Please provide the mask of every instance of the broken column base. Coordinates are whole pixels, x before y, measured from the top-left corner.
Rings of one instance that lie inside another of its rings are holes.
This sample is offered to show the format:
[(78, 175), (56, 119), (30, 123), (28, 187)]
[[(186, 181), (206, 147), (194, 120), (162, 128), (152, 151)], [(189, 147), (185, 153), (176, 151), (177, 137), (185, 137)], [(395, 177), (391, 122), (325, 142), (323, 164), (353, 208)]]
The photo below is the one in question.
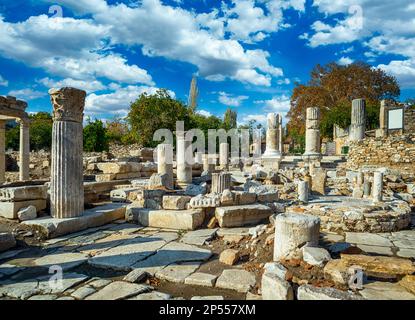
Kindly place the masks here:
[(267, 219), (272, 215), (272, 210), (267, 206), (260, 204), (254, 204), (250, 205), (244, 205), (234, 206), (220, 207), (216, 208), (215, 213), (215, 217), (217, 218), (220, 227), (239, 227), (252, 224), (260, 223), (262, 220)]
[(129, 208), (132, 212), (132, 220), (137, 222), (143, 226), (150, 227), (162, 228), (178, 230), (194, 230), (198, 228), (203, 224), (205, 217), (205, 213), (203, 209), (177, 210), (156, 210), (145, 208)]
[(59, 219), (51, 217), (44, 217), (28, 221), (21, 223), (31, 227), (41, 232), (41, 234), (48, 238), (52, 238), (84, 230), (90, 228), (101, 226), (109, 223), (115, 220), (124, 219), (125, 215), (126, 206), (122, 204), (114, 203), (99, 206), (85, 211), (82, 216), (73, 218)]

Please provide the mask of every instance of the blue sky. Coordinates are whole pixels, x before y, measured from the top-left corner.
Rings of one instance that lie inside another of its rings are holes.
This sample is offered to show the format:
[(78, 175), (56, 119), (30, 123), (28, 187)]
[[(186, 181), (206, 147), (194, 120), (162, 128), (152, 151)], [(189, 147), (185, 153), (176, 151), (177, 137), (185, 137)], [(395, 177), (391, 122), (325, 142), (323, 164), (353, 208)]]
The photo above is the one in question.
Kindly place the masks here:
[[(119, 1), (107, 0), (0, 0), (0, 95), (13, 95), (28, 102), (30, 112), (52, 111), (47, 92), (50, 87), (73, 86), (87, 90), (85, 115), (105, 119), (126, 115), (130, 103), (142, 92), (152, 93), (158, 88), (166, 88), (179, 99), (186, 101), (192, 75), (198, 75), (199, 97), (199, 113), (222, 116), (228, 106), (236, 109), (240, 123), (253, 119), (263, 122), (267, 112), (287, 113), (289, 106), (289, 98), (296, 81), (306, 83), (313, 65), (335, 61), (344, 65), (360, 59), (397, 77), (402, 89), (401, 101), (415, 96), (415, 5), (413, 1), (345, 0), (165, 0)], [(52, 9), (60, 5), (62, 17), (58, 13)]]

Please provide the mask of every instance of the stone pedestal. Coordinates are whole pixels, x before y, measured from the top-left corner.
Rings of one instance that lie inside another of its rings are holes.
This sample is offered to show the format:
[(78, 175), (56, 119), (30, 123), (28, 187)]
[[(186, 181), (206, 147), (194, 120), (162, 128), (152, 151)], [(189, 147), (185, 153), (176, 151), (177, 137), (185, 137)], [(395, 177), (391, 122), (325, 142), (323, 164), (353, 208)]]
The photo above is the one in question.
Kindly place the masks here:
[(365, 133), (366, 111), (365, 99), (356, 99), (352, 101), (351, 125), (350, 127), (349, 138), (350, 141), (359, 141), (365, 138)]
[(298, 200), (304, 203), (308, 203), (309, 197), (309, 193), (310, 193), (309, 189), (309, 185), (307, 181), (299, 181), (298, 184)]
[(73, 88), (66, 87), (59, 89), (53, 89), (49, 90), (53, 107), (53, 118), (51, 163), (51, 185), (50, 189), (51, 215), (55, 218), (71, 218), (81, 216), (84, 210), (83, 162), (83, 114), (86, 92)]
[(174, 188), (173, 164), (173, 148), (171, 144), (159, 144), (157, 148), (157, 156), (158, 174), (161, 175), (168, 175), (167, 188), (172, 189)]
[(381, 172), (374, 172), (374, 174), (372, 190), (373, 203), (375, 203), (382, 202), (383, 198), (382, 194), (383, 188), (383, 173)]
[(231, 174), (226, 172), (222, 172), (220, 173), (213, 173), (212, 176), (212, 182), (211, 193), (221, 193), (225, 190), (227, 189), (231, 190)]
[(275, 219), (275, 228), (274, 251), (274, 261), (278, 261), (285, 258), (292, 252), (305, 244), (312, 246), (317, 246), (319, 241), (320, 219), (317, 217), (311, 215), (307, 215), (288, 213), (279, 214)]
[(228, 170), (229, 166), (229, 144), (227, 143), (221, 143), (219, 147), (219, 164), (221, 169), (224, 170)]
[(27, 120), (20, 120), (20, 154), (19, 173), (19, 177), (20, 181), (24, 181), (29, 180), (29, 174), (30, 154), (30, 150), (29, 121)]
[(5, 137), (6, 121), (4, 120), (0, 120), (0, 184), (4, 183), (5, 181), (6, 162), (5, 161), (5, 149), (6, 143)]
[(305, 152), (302, 157), (306, 160), (312, 160), (321, 158), (320, 133), (319, 127), (320, 115), (320, 110), (316, 107), (307, 108), (306, 115), (306, 121)]
[(192, 183), (192, 167), (191, 162), (193, 157), (191, 147), (191, 141), (185, 139), (185, 132), (178, 132), (176, 139), (176, 151), (177, 173), (177, 185), (181, 187), (185, 187)]

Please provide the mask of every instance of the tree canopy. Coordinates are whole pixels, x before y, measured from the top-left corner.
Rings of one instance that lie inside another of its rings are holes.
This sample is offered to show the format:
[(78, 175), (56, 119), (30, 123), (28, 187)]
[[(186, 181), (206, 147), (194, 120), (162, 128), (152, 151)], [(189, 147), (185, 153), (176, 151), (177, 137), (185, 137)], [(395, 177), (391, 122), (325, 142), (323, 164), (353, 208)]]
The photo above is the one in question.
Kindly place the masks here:
[(87, 124), (83, 130), (83, 145), (84, 151), (91, 152), (100, 152), (109, 150), (109, 144), (108, 139), (107, 130), (104, 126), (103, 121), (95, 119), (93, 122), (91, 119), (87, 119)]
[(331, 136), (333, 124), (346, 125), (350, 124), (351, 105), (352, 99), (362, 98), (366, 99), (368, 115), (368, 122), (369, 128), (376, 125), (376, 119), (380, 104), (380, 100), (385, 99), (396, 99), (400, 94), (400, 89), (395, 77), (389, 75), (379, 68), (374, 68), (367, 64), (362, 62), (357, 62), (346, 66), (342, 66), (335, 63), (330, 63), (324, 66), (318, 65), (312, 70), (310, 81), (305, 85), (297, 83), (291, 98), (291, 106), (287, 116), (289, 118), (288, 127), (290, 133), (294, 132), (299, 135), (303, 135), (305, 130), (306, 109), (309, 107), (319, 107), (322, 115), (322, 131), (323, 136)]

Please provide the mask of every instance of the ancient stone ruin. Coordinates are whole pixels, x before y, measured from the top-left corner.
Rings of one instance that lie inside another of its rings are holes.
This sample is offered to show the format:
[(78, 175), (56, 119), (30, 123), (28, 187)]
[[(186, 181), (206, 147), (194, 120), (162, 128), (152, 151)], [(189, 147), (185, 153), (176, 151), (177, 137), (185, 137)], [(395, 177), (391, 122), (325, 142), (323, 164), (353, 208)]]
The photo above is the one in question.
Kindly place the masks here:
[[(365, 99), (352, 101), (352, 122), (349, 128), (336, 128), (335, 151), (348, 146), (348, 154), (327, 155), (322, 149), (319, 127), (320, 107), (307, 108), (305, 154), (289, 154), (283, 145), (282, 115), (268, 113), (264, 155), (253, 159), (239, 159), (226, 141), (218, 144), (215, 153), (193, 152), (187, 132), (177, 131), (174, 143), (161, 143), (154, 149), (134, 147), (128, 150), (88, 154), (82, 152), (82, 126), (86, 92), (73, 88), (50, 89), (53, 118), (52, 151), (41, 166), (51, 168), (39, 177), (30, 169), (27, 104), (10, 97), (0, 97), (0, 225), (14, 227), (0, 235), (0, 299), (95, 300), (195, 299), (310, 300), (415, 299), (415, 214), (415, 131), (404, 118), (402, 128), (391, 128), (386, 118), (397, 116), (386, 111), (401, 108), (382, 103), (380, 127), (376, 133), (365, 131)], [(5, 181), (5, 121), (14, 118), (21, 120), (20, 181)], [(48, 286), (50, 267), (63, 269), (62, 287)], [(262, 149), (259, 140), (250, 148), (252, 156)], [(403, 117), (413, 117), (409, 111), (402, 110)], [(194, 290), (204, 292), (198, 296), (193, 295)]]

